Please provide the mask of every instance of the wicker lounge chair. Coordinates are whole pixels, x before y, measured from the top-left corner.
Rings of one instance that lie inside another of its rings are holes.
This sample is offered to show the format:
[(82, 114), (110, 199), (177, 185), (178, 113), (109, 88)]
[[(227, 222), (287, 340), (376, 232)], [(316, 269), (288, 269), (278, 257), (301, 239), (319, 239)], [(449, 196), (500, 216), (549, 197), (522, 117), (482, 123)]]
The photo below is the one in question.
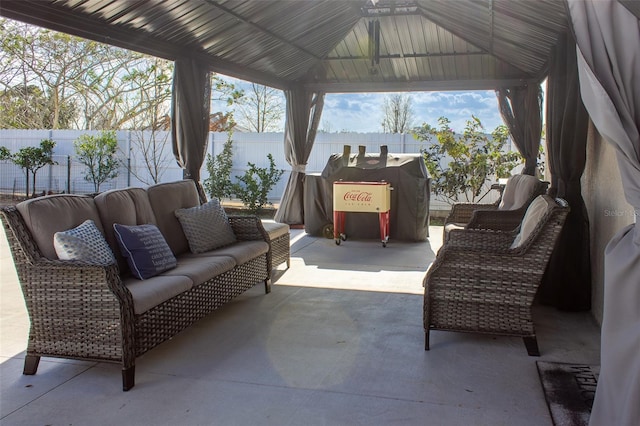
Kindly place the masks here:
[(532, 202), (523, 219), (520, 232), (507, 232), (487, 230), (464, 229), (451, 231), (449, 240), (440, 250), (435, 261), (425, 276), (424, 312), (425, 350), (429, 350), (429, 334), (431, 330), (443, 330), (516, 336), (523, 337), (529, 355), (538, 356), (539, 352), (531, 314), (531, 307), (555, 244), (569, 210), (566, 201), (542, 195)]
[(520, 223), (528, 206), (537, 196), (545, 193), (549, 183), (529, 175), (516, 175), (509, 178), (499, 201), (493, 204), (461, 203), (454, 204), (444, 223), (444, 230), (443, 241), (447, 241), (449, 232), (453, 229), (467, 228), (482, 229), (490, 229), (508, 231), (514, 230)]

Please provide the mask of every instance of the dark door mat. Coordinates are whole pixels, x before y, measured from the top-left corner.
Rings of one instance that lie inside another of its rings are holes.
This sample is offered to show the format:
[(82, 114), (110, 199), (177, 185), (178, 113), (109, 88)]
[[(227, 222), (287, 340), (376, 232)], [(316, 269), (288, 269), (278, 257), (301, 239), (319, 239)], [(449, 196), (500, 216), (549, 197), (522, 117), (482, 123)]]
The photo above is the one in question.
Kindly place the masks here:
[(597, 381), (601, 366), (537, 361), (537, 366), (545, 397), (548, 406), (555, 426), (577, 426), (588, 425), (596, 389)]

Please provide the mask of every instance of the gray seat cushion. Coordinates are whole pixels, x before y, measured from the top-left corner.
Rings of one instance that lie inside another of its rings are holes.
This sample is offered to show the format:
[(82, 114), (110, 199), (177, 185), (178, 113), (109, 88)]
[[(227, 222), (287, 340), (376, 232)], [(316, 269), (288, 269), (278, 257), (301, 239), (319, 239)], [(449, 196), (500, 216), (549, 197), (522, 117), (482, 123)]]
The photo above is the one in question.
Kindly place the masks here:
[(240, 241), (228, 246), (204, 253), (198, 254), (189, 253), (182, 256), (189, 258), (189, 257), (212, 256), (226, 256), (231, 257), (236, 261), (237, 265), (241, 265), (262, 255), (268, 252), (269, 248), (269, 244), (264, 241)]
[(165, 238), (170, 248), (176, 256), (189, 252), (189, 247), (188, 242), (181, 225), (175, 215), (175, 211), (179, 209), (188, 208), (200, 205), (198, 193), (194, 181), (190, 180), (182, 180), (182, 181), (163, 183), (151, 186), (147, 188), (147, 192), (156, 220), (156, 224)]
[(194, 286), (200, 285), (214, 277), (224, 273), (232, 269), (236, 266), (235, 260), (229, 256), (212, 256), (188, 257), (184, 255), (178, 258), (177, 267), (161, 274), (167, 276), (180, 275), (189, 277), (192, 281)]
[(142, 188), (127, 188), (106, 191), (97, 195), (94, 200), (100, 216), (106, 239), (115, 254), (121, 274), (128, 272), (129, 268), (126, 260), (122, 255), (114, 233), (113, 224), (132, 225), (156, 224), (156, 219), (150, 204), (146, 190)]
[(159, 275), (142, 281), (132, 277), (123, 280), (124, 285), (128, 288), (132, 295), (134, 306), (134, 314), (139, 315), (179, 294), (192, 288), (193, 284), (192, 280), (186, 276), (176, 276)]
[(54, 246), (54, 233), (68, 230), (78, 226), (87, 220), (92, 220), (100, 232), (104, 235), (104, 230), (93, 198), (85, 196), (67, 194), (47, 196), (29, 200), (20, 203), (16, 206), (44, 257), (53, 260), (58, 259)]

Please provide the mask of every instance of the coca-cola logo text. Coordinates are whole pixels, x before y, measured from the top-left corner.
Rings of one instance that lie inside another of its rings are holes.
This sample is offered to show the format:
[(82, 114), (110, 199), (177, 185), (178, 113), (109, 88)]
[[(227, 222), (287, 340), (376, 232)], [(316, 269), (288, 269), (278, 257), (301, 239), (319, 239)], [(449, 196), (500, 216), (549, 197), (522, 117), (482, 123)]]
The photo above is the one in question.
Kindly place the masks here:
[(353, 190), (354, 191), (349, 191), (345, 193), (343, 197), (344, 201), (360, 202), (371, 202), (372, 198), (372, 193), (370, 192), (361, 191)]

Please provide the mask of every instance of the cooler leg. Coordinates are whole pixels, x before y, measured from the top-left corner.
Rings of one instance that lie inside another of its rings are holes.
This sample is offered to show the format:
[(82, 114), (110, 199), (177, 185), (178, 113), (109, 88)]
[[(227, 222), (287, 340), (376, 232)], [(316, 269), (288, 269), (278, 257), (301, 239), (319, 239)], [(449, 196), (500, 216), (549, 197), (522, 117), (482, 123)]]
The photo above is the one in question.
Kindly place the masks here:
[(334, 241), (338, 246), (344, 237), (345, 217), (346, 213), (342, 211), (334, 211), (333, 215), (334, 219)]
[(386, 243), (388, 242), (389, 237), (389, 233), (390, 225), (389, 227), (390, 212), (389, 211), (385, 212), (379, 212), (379, 224), (381, 240), (383, 247), (386, 247)]

